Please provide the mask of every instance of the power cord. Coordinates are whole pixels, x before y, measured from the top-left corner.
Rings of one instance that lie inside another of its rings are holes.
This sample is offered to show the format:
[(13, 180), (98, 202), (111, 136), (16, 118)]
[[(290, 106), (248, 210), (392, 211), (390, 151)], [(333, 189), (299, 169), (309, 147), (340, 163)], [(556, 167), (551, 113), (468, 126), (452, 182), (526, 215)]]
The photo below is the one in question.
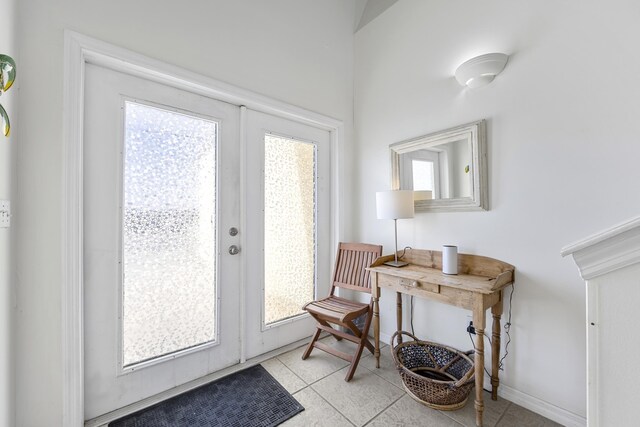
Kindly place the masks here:
[(405, 256), (407, 248), (408, 249), (412, 249), (412, 247), (408, 246), (404, 247), (403, 250), (402, 255), (398, 257), (398, 259), (402, 259)]
[[(476, 348), (475, 344), (471, 335), (472, 335), (470, 331), (468, 334), (474, 349), (475, 352)], [(490, 378), (491, 376), (491, 375), (487, 369), (487, 368), (483, 366), (485, 372)]]
[(415, 336), (414, 326), (413, 322), (414, 302), (414, 297), (415, 296), (411, 295), (410, 300), (410, 305), (411, 309), (410, 312), (410, 316), (411, 334)]
[[(511, 341), (510, 329), (512, 325), (511, 321), (512, 317), (512, 302), (513, 296), (515, 289), (515, 282), (511, 285), (511, 289), (512, 288), (509, 299), (509, 306), (508, 319), (503, 328), (504, 332), (507, 337), (507, 340), (505, 344), (505, 352), (503, 356), (499, 361), (498, 368), (500, 371), (504, 371), (504, 362), (509, 353), (508, 348)], [(475, 352), (476, 348), (475, 343), (471, 335), (472, 335), (473, 326), (469, 326), (467, 329), (469, 337)], [(488, 340), (490, 345), (492, 345), (491, 339), (485, 333), (484, 337)], [(484, 369), (488, 376), (491, 376), (485, 366)]]
[(505, 353), (499, 362), (499, 370), (504, 370), (503, 365), (504, 361), (508, 354), (508, 348), (511, 341), (510, 329), (512, 325), (511, 321), (512, 317), (512, 302), (513, 296), (515, 289), (515, 283), (511, 284), (512, 289), (510, 294), (509, 303), (509, 308), (508, 319), (503, 328), (505, 333), (507, 337), (507, 341), (505, 345)]
[[(413, 319), (415, 317), (413, 316), (414, 310), (414, 297), (415, 296), (411, 295), (410, 300), (410, 309), (411, 307), (410, 314), (410, 321), (411, 331), (412, 335), (415, 335)], [(405, 246), (403, 249), (402, 255), (397, 258), (401, 259), (405, 256), (407, 248), (408, 249), (412, 249), (413, 248), (409, 246)]]

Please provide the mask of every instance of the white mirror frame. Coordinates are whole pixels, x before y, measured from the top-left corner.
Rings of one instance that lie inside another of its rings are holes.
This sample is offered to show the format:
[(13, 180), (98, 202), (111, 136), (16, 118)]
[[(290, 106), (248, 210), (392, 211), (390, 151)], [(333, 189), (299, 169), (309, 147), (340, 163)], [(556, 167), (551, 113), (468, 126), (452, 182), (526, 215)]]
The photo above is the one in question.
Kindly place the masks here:
[(400, 158), (402, 154), (425, 148), (433, 147), (450, 142), (465, 139), (470, 141), (472, 149), (471, 162), (472, 193), (470, 197), (424, 200), (415, 201), (415, 211), (442, 212), (488, 210), (488, 185), (486, 128), (485, 119), (475, 122), (459, 126), (390, 145), (391, 158), (392, 190), (400, 189)]

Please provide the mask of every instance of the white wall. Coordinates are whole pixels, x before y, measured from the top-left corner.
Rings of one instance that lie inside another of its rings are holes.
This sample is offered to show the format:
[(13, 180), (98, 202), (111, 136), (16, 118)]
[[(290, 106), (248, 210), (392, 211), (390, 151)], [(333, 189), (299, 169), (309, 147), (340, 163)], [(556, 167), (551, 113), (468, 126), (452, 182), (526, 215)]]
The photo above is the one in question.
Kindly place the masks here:
[[(640, 88), (633, 80), (640, 72), (638, 51), (640, 4), (633, 1), (589, 2), (524, 1), (402, 0), (357, 33), (355, 43), (355, 124), (357, 169), (356, 218), (360, 218), (357, 238), (364, 241), (384, 243), (388, 253), (393, 245), (393, 223), (376, 220), (374, 191), (390, 188), (389, 144), (482, 118), (488, 121), (490, 212), (451, 213), (418, 213), (415, 219), (399, 221), (399, 244), (436, 250), (443, 244), (457, 244), (462, 252), (485, 255), (511, 263), (516, 266), (516, 288), (513, 303), (512, 341), (501, 378), (508, 392), (554, 413), (557, 420), (579, 420), (586, 415), (585, 308), (584, 286), (572, 262), (559, 256), (560, 248), (578, 238), (636, 215), (640, 209), (638, 194), (640, 146), (637, 141), (637, 119), (640, 114)], [(418, 301), (414, 320), (418, 335), (464, 348), (471, 347), (465, 328), (467, 317), (463, 310)], [(456, 66), (475, 55), (497, 51), (512, 55), (505, 70), (491, 85), (474, 91), (461, 88), (452, 76)], [(383, 294), (383, 333), (393, 330), (393, 297)]]
[(223, 81), (312, 110), (344, 120), (346, 145), (350, 145), (352, 124), (354, 2), (341, 0), (272, 0), (268, 2), (253, 0), (203, 0), (181, 3), (165, 0), (116, 1), (107, 2), (95, 0), (21, 0), (19, 4), (21, 49), (21, 138), (19, 150), (18, 171), (21, 217), (18, 232), (18, 277), (16, 332), (17, 426), (60, 426), (62, 381), (60, 296), (61, 292), (61, 205), (62, 161), (63, 29), (68, 28)]
[[(12, 231), (15, 227), (15, 222), (12, 218), (14, 228), (0, 228), (0, 426), (13, 426), (14, 412), (14, 389), (12, 339), (13, 309), (12, 260), (11, 247)], [(0, 53), (12, 56), (17, 62), (17, 80), (9, 91), (0, 96), (0, 102), (7, 112), (11, 121), (11, 133), (8, 139), (0, 132), (0, 200), (11, 200), (15, 192), (13, 191), (14, 181), (13, 159), (15, 155), (15, 147), (18, 142), (16, 136), (18, 132), (18, 111), (17, 95), (20, 82), (20, 67), (15, 34), (16, 8), (17, 0), (0, 0), (0, 9), (2, 13), (0, 20)]]

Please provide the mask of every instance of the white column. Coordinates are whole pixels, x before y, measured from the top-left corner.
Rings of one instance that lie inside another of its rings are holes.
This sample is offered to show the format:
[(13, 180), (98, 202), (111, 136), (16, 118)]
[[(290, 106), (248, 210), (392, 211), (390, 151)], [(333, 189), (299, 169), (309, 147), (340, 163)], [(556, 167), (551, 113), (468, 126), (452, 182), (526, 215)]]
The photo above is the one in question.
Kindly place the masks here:
[(637, 356), (640, 352), (640, 334), (634, 329), (640, 302), (640, 216), (591, 236), (561, 250), (563, 256), (572, 255), (582, 278), (586, 281), (587, 326), (587, 419), (589, 427), (633, 425), (637, 422), (637, 398), (640, 394), (640, 369), (637, 365)]

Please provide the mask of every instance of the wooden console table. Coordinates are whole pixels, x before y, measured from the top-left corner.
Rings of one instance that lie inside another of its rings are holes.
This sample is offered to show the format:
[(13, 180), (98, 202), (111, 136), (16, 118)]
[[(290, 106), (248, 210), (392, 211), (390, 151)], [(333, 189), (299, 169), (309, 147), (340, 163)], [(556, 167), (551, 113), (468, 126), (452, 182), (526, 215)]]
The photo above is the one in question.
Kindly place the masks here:
[(384, 263), (393, 259), (393, 255), (378, 258), (370, 267), (373, 303), (373, 315), (376, 367), (379, 368), (380, 349), (379, 340), (380, 335), (379, 310), (380, 287), (396, 291), (397, 311), (397, 328), (402, 331), (402, 293), (433, 300), (473, 311), (473, 323), (476, 331), (475, 370), (475, 405), (477, 426), (482, 426), (482, 418), (484, 409), (483, 396), (484, 368), (484, 337), (486, 322), (486, 310), (490, 307), (493, 316), (492, 337), (492, 371), (491, 375), (492, 399), (497, 400), (501, 329), (500, 320), (503, 309), (503, 289), (514, 281), (514, 266), (488, 257), (463, 254), (458, 255), (458, 275), (447, 275), (442, 273), (442, 253), (438, 251), (408, 249), (402, 259), (410, 264), (401, 268), (385, 266)]

